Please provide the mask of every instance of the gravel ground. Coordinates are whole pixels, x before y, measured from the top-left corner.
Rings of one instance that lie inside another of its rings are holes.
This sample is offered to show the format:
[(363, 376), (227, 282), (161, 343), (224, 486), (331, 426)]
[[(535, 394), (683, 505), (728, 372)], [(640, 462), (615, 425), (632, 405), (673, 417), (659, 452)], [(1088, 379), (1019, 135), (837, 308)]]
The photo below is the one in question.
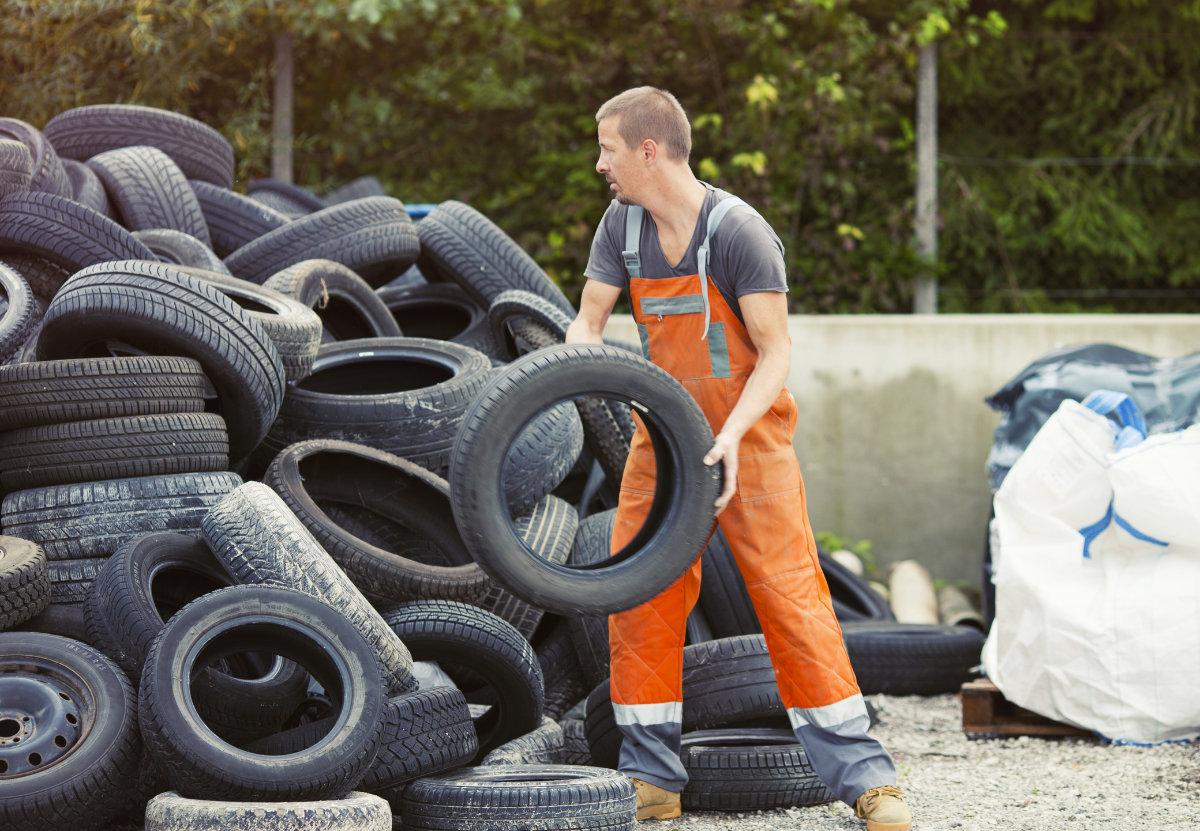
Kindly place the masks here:
[[(1144, 747), (1109, 744), (1086, 738), (1045, 738), (968, 739), (961, 730), (961, 703), (955, 694), (930, 697), (870, 696), (871, 703), (877, 708), (878, 722), (872, 729), (893, 755), (914, 816), (914, 831), (941, 831), (945, 829), (1004, 829), (1008, 831), (1048, 831), (1066, 828), (1107, 828), (1129, 831), (1187, 827), (1200, 829), (1200, 741)], [(688, 811), (678, 819), (642, 823), (646, 831), (839, 831), (866, 827), (840, 802), (821, 806), (730, 814)]]

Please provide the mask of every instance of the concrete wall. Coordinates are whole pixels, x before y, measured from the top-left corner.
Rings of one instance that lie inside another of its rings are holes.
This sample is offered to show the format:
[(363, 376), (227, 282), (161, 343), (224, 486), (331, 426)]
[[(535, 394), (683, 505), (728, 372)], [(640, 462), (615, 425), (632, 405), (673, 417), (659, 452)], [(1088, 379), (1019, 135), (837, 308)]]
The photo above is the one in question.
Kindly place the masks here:
[[(794, 443), (804, 474), (813, 528), (856, 540), (871, 540), (879, 566), (910, 557), (924, 563), (937, 579), (980, 587), (981, 561), (991, 496), (984, 465), (1001, 415), (983, 402), (1029, 363), (1060, 346), (1108, 342), (1159, 357), (1176, 357), (1200, 351), (1200, 316), (1190, 315), (899, 315), (895, 316), (792, 316), (793, 362), (788, 384), (799, 404), (800, 422)], [(629, 316), (613, 316), (605, 335), (636, 343), (636, 332)]]

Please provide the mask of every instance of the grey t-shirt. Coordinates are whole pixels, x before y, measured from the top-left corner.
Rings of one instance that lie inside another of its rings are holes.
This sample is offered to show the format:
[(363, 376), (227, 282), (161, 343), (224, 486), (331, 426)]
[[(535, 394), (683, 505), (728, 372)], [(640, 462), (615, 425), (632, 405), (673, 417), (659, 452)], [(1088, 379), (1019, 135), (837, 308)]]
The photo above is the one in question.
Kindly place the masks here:
[[(782, 243), (768, 223), (755, 211), (747, 206), (739, 205), (731, 209), (719, 226), (710, 245), (710, 276), (727, 303), (741, 321), (742, 317), (737, 298), (748, 293), (767, 291), (787, 292), (787, 286)], [(654, 221), (648, 211), (644, 213), (640, 246), (642, 276), (649, 279), (691, 275), (698, 273), (697, 252), (706, 235), (708, 214), (718, 202), (732, 195), (706, 184), (707, 192), (692, 238), (682, 259), (676, 267), (669, 263), (660, 246)], [(593, 240), (585, 276), (613, 286), (628, 287), (628, 276), (622, 256), (625, 245), (625, 222), (629, 207), (614, 200), (600, 221)]]

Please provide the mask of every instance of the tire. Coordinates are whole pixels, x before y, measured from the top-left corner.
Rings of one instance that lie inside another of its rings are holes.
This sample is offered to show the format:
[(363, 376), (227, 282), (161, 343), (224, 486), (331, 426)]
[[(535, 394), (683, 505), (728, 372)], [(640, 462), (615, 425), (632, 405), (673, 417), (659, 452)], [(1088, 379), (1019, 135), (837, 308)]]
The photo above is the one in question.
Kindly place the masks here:
[(121, 104), (102, 104), (73, 108), (51, 118), (44, 127), (45, 135), (61, 156), (83, 161), (110, 149), (138, 145), (154, 146), (169, 155), (189, 179), (200, 179), (228, 189), (232, 186), (235, 167), (232, 145), (219, 132), (201, 121), (176, 112), (144, 106)]
[(507, 622), (484, 609), (451, 601), (430, 600), (402, 603), (383, 611), (383, 619), (412, 652), (415, 660), (435, 661), (465, 694), (468, 702), (487, 706), (488, 710), (474, 720), (479, 747), (476, 761), (500, 745), (537, 727), (541, 721), (544, 702), (544, 684), (539, 663), (531, 645)]
[[(4, 138), (0, 138), (0, 199), (12, 192), (29, 191), (32, 178), (33, 157), (29, 147), (19, 140)], [(4, 134), (0, 130), (0, 137)]]
[[(514, 518), (513, 526), (520, 540), (534, 556), (550, 564), (567, 564), (578, 523), (578, 513), (572, 505), (554, 496), (547, 496), (536, 504), (530, 511)], [(532, 641), (546, 610), (513, 594), (503, 587), (494, 584), (487, 596), (479, 604), (507, 621), (528, 640)]]
[[(576, 615), (567, 618), (567, 628), (587, 689), (591, 689), (609, 676), (610, 653), (608, 619), (606, 615)], [(616, 513), (614, 508), (589, 516), (580, 521), (570, 557), (571, 565), (581, 566), (601, 562), (610, 556), (613, 525)]]
[(237, 474), (223, 471), (142, 477), (69, 484), (23, 490), (6, 495), (0, 505), (0, 523), (7, 534), (38, 542), (51, 560), (109, 556), (131, 537), (142, 533), (169, 531), (199, 536), (200, 523), (205, 514), (227, 494), (243, 482)]
[(492, 337), (488, 326), (487, 309), (456, 284), (438, 283), (436, 284), (390, 285), (380, 288), (377, 293), (401, 329), (408, 336), (452, 341), (477, 350), (495, 359), (501, 359), (500, 349)]
[(22, 428), (0, 433), (0, 487), (7, 491), (78, 482), (145, 476), (228, 470), (229, 464), (229, 441), (224, 419), (219, 414), (201, 413), (166, 414), (79, 421)]
[(185, 233), (208, 245), (211, 241), (202, 210), (182, 170), (166, 153), (152, 146), (119, 147), (89, 157), (86, 163), (102, 182), (120, 222), (131, 231), (146, 229), (171, 229)]
[(260, 325), (279, 353), (286, 381), (293, 382), (308, 376), (320, 346), (322, 334), (322, 321), (310, 307), (273, 289), (208, 269), (181, 267), (182, 270), (212, 285), (244, 310), (248, 317)]
[(169, 228), (147, 228), (133, 231), (133, 235), (150, 249), (160, 261), (173, 265), (189, 267), (229, 275), (228, 270), (221, 259), (212, 249), (209, 244), (187, 233)]
[(19, 272), (0, 263), (0, 292), (5, 302), (3, 310), (0, 314), (0, 363), (5, 363), (25, 344), (37, 325), (40, 316), (31, 287)]
[(384, 196), (389, 195), (381, 182), (376, 176), (368, 174), (354, 179), (347, 183), (327, 192), (320, 197), (326, 206), (369, 196)]
[(562, 760), (564, 738), (562, 729), (556, 721), (544, 715), (540, 725), (533, 730), (514, 738), (495, 748), (480, 761), (482, 765), (561, 764)]
[(291, 220), (288, 216), (229, 188), (191, 177), (189, 181), (205, 219), (214, 253), (222, 257), (226, 257), (244, 245), (269, 232), (288, 224)]
[(582, 831), (633, 831), (636, 825), (636, 797), (631, 780), (616, 771), (584, 766), (550, 765), (468, 767), (436, 776), (419, 778), (408, 787), (403, 799), (401, 821), (405, 831), (464, 831), (479, 827), (479, 817), (487, 816), (487, 827), (493, 831), (560, 831), (565, 828)]
[(270, 276), (263, 285), (297, 301), (315, 312), (322, 322), (322, 342), (381, 337), (400, 337), (403, 333), (385, 304), (366, 281), (350, 268), (328, 259), (305, 259)]
[(419, 244), (416, 230), (402, 203), (391, 197), (369, 197), (332, 206), (296, 219), (243, 245), (225, 258), (226, 265), (236, 275), (260, 284), (277, 272), (306, 259), (331, 259), (351, 268), (373, 287), (384, 284), (415, 263)]
[(48, 567), (51, 589), (50, 602), (57, 605), (65, 605), (82, 604), (100, 570), (107, 558), (99, 557), (48, 561)]
[[(620, 486), (635, 426), (629, 409), (602, 398), (584, 397), (575, 401), (586, 446), (614, 489)], [(489, 313), (489, 320), (501, 320), (507, 310), (537, 308), (537, 316), (519, 316), (506, 318), (501, 331), (514, 351), (523, 354), (564, 343), (566, 328), (569, 322), (564, 315), (554, 313), (547, 302), (532, 303), (533, 296), (525, 292), (507, 291), (498, 296)]]
[(23, 623), (42, 612), (49, 604), (51, 599), (51, 585), (48, 566), (44, 551), (33, 542), (10, 536), (0, 536), (0, 631), (11, 629)]
[(857, 620), (871, 620), (889, 622), (895, 622), (895, 615), (889, 603), (862, 578), (833, 558), (819, 550), (819, 562), (829, 587), (835, 610), (840, 620), (848, 621)]
[[(362, 592), (378, 606), (407, 600), (442, 599), (473, 603), (483, 599), (491, 586), (490, 578), (472, 560), (459, 535), (450, 506), (449, 486), (442, 478), (398, 456), (355, 443), (318, 439), (291, 444), (272, 461), (263, 479), (277, 493)], [(327, 504), (349, 503), (411, 530), (413, 535), (430, 543), (442, 557), (442, 565), (424, 563), (404, 556), (402, 551), (385, 549), (343, 528), (323, 509)]]
[[(527, 355), (509, 365), (475, 398), (462, 421), (453, 450), (449, 477), (454, 513), (463, 538), (478, 563), (502, 586), (533, 605), (564, 614), (599, 614), (630, 608), (658, 594), (694, 561), (712, 527), (713, 505), (720, 487), (720, 471), (701, 463), (712, 433), (697, 404), (678, 382), (646, 360), (609, 346), (558, 346)], [(549, 406), (584, 395), (637, 401), (656, 449), (659, 489), (642, 532), (605, 564), (580, 570), (537, 558), (520, 539), (504, 509), (501, 474), (507, 450), (529, 421)]]
[(303, 187), (287, 182), (270, 178), (253, 180), (246, 188), (246, 192), (249, 197), (272, 207), (289, 216), (298, 217), (324, 209), (328, 206), (322, 199)]
[(317, 438), (339, 439), (364, 444), (408, 459), (438, 474), (445, 471), (462, 414), (493, 374), (489, 360), (481, 353), (452, 343), (414, 338), (365, 338), (325, 344), (320, 349), (309, 376), (291, 386), (263, 446), (273, 454), (298, 441)]
[(147, 803), (144, 820), (144, 831), (262, 831), (268, 828), (272, 831), (392, 831), (392, 812), (386, 801), (375, 795), (353, 791), (337, 798), (296, 802), (251, 803), (228, 801), (188, 799), (170, 791), (156, 795)]
[(111, 218), (114, 210), (109, 200), (102, 181), (92, 169), (84, 162), (73, 159), (64, 158), (60, 160), (71, 184), (71, 194), (66, 194), (77, 202)]
[[(770, 659), (762, 635), (749, 635), (721, 639), (685, 646), (683, 656), (683, 700), (682, 723), (684, 731), (715, 728), (763, 726), (788, 727), (788, 718), (782, 704)], [(606, 679), (588, 694), (585, 714), (587, 739), (597, 764), (615, 767), (622, 738), (615, 724), (609, 690), (609, 683)]]
[(135, 681), (139, 678), (150, 646), (167, 619), (189, 602), (211, 591), (230, 586), (233, 582), (204, 542), (192, 536), (172, 533), (148, 533), (133, 537), (105, 560), (84, 601), (84, 613), (89, 641), (100, 645)]
[[(169, 619), (152, 644), (143, 669), (139, 691), (139, 721), (147, 748), (174, 790), (190, 798), (280, 801), (329, 798), (342, 795), (361, 779), (378, 751), (385, 700), (380, 666), (374, 649), (345, 616), (326, 602), (296, 590), (274, 586), (238, 585), (213, 591), (188, 604)], [(337, 703), (337, 716), (329, 732), (309, 748), (287, 755), (264, 755), (241, 750), (217, 738), (192, 706), (191, 679), (217, 656), (248, 652), (277, 654), (305, 668)]]
[(486, 308), (505, 289), (521, 289), (544, 298), (569, 314), (574, 314), (574, 309), (561, 290), (526, 252), (496, 224), (471, 205), (449, 199), (438, 204), (417, 226), (420, 242), (420, 254), (416, 263), (431, 280), (457, 283)]
[(0, 259), (6, 265), (21, 274), (26, 280), (38, 300), (48, 303), (62, 286), (72, 273), (61, 266), (39, 255), (16, 250), (0, 253)]
[(549, 627), (534, 647), (542, 670), (545, 692), (544, 715), (560, 721), (567, 712), (586, 696), (592, 685), (588, 684), (567, 625), (570, 618), (556, 620), (554, 625)]
[(792, 731), (785, 729), (757, 728), (692, 731), (683, 735), (681, 758), (690, 779), (680, 796), (685, 810), (732, 812), (808, 806), (831, 802), (836, 799), (816, 774)]
[(11, 194), (0, 200), (0, 250), (15, 250), (44, 257), (72, 273), (89, 266), (116, 260), (136, 259), (154, 261), (155, 255), (129, 231), (110, 218), (66, 197), (48, 193), (30, 191)]
[(29, 149), (31, 156), (29, 190), (67, 197), (71, 197), (73, 193), (68, 175), (62, 164), (60, 155), (45, 133), (27, 122), (14, 118), (5, 117), (0, 119), (0, 137), (11, 138), (21, 142)]
[(842, 623), (842, 633), (860, 688), (864, 694), (915, 695), (932, 695), (957, 692), (965, 682), (977, 677), (985, 634), (975, 626), (935, 624), (908, 624), (878, 621), (851, 622)]
[[(454, 687), (444, 686), (393, 696), (388, 700), (383, 719), (383, 733), (378, 755), (357, 787), (362, 790), (384, 796), (399, 811), (403, 786), (414, 779), (462, 766), (476, 757), (478, 744), (469, 706), (462, 692)], [(296, 752), (310, 746), (329, 729), (333, 717), (303, 724), (245, 745), (245, 749), (255, 752), (278, 755)]]
[(233, 301), (207, 283), (166, 264), (127, 261), (101, 264), (78, 272), (66, 283), (49, 306), (42, 322), (35, 354), (41, 360), (91, 356), (111, 351), (114, 339), (149, 354), (179, 354), (198, 359), (216, 390), (218, 408), (228, 425), (231, 459), (241, 459), (261, 441), (279, 411), (285, 384), (281, 358), (266, 332)]
[(0, 817), (5, 828), (14, 831), (42, 831), (53, 827), (98, 828), (128, 808), (130, 784), (137, 780), (142, 747), (137, 724), (137, 704), (131, 684), (116, 664), (90, 646), (60, 636), (41, 633), (0, 632), (0, 697), (5, 713), (7, 740), (0, 744)]
[(208, 381), (199, 362), (191, 358), (171, 356), (127, 356), (103, 358), (84, 358), (23, 363), (0, 367), (0, 431), (72, 421), (203, 411)]
[(413, 689), (412, 658), (408, 649), (277, 494), (262, 482), (247, 482), (229, 493), (206, 514), (201, 523), (204, 538), (237, 583), (283, 586), (302, 591), (340, 610), (375, 650), (384, 668), (387, 692), (394, 695)]

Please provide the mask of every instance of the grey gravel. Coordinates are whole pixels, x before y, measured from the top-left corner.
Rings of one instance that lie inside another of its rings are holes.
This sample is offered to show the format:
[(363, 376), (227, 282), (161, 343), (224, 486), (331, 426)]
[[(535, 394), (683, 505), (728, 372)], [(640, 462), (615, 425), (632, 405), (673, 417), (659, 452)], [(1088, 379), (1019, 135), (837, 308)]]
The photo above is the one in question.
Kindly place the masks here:
[[(1040, 738), (968, 739), (961, 729), (961, 702), (955, 694), (929, 697), (869, 696), (879, 718), (872, 730), (893, 755), (914, 816), (914, 831), (942, 831), (946, 829), (1004, 829), (1008, 831), (1045, 831), (1075, 828), (1108, 828), (1130, 831), (1170, 828), (1200, 828), (1200, 742), (1175, 743), (1146, 747), (1116, 745), (1089, 738)], [(739, 813), (685, 812), (681, 818), (640, 823), (645, 831), (779, 831), (795, 829), (830, 831), (866, 828), (849, 807), (839, 802), (820, 806)]]

